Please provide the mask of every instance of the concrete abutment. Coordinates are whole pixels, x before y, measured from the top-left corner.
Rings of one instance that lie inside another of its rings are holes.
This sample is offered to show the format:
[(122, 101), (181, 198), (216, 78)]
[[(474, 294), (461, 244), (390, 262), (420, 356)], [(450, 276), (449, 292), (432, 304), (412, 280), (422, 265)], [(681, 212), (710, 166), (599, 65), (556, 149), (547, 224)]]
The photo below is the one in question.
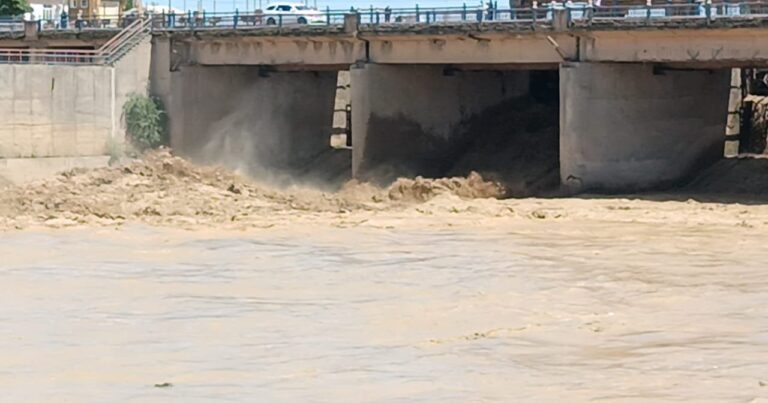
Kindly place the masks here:
[(570, 63), (562, 66), (560, 72), (560, 135), (561, 177), (563, 184), (573, 191), (627, 192), (656, 189), (676, 184), (693, 174), (695, 169), (712, 163), (723, 157), (730, 79), (730, 70), (663, 70), (652, 65), (605, 63)]

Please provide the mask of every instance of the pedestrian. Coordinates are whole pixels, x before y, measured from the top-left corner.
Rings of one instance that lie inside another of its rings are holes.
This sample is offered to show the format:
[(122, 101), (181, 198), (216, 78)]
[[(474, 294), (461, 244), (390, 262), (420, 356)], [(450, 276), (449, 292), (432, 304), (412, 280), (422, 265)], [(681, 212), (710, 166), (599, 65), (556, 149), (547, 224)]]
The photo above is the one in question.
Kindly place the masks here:
[(82, 30), (83, 26), (83, 13), (82, 9), (79, 9), (76, 16), (76, 27), (78, 30)]
[(384, 10), (385, 23), (389, 23), (390, 21), (392, 9), (388, 6), (386, 6)]
[(494, 8), (493, 1), (488, 1), (487, 6), (487, 20), (491, 21), (492, 20), (494, 19)]
[(60, 19), (60, 29), (68, 29), (68, 15), (66, 10), (64, 10), (61, 12)]

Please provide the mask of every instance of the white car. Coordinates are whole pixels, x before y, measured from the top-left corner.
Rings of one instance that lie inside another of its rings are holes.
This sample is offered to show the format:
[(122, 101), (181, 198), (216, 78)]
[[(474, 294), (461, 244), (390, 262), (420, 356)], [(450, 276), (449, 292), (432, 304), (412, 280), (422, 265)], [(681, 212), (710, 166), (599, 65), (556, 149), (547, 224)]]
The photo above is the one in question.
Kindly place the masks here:
[(326, 18), (321, 12), (315, 9), (299, 3), (273, 3), (267, 7), (263, 14), (264, 20), (267, 25), (288, 24), (326, 24)]

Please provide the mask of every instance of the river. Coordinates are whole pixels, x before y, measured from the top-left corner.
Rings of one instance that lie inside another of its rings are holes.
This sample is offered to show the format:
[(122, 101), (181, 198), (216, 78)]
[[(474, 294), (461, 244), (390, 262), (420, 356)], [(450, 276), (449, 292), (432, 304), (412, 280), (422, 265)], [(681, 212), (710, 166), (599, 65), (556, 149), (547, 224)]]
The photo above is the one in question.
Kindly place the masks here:
[(198, 401), (404, 402), (531, 401), (677, 401), (750, 402), (768, 398), (768, 232), (743, 226), (698, 224), (518, 221), (514, 226), (355, 228), (303, 225), (243, 231), (184, 231), (141, 226), (18, 231), (0, 234), (0, 355), (0, 400), (9, 402)]

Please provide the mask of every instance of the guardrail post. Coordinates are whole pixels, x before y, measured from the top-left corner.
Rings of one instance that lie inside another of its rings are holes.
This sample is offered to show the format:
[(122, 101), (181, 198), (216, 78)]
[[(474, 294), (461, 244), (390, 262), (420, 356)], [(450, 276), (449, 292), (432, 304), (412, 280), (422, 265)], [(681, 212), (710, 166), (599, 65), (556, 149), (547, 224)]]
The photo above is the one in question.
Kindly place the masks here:
[(420, 22), (420, 16), (419, 7), (417, 3), (415, 7), (416, 15), (416, 21), (417, 23)]
[(467, 8), (466, 3), (463, 3), (462, 10), (462, 21), (464, 21), (466, 20), (467, 12)]
[(236, 30), (237, 28), (239, 16), (239, 10), (237, 9), (235, 9), (235, 12), (233, 26)]
[(568, 29), (569, 21), (569, 9), (566, 8), (562, 9), (557, 9), (553, 8), (552, 11), (553, 19), (552, 23), (555, 31), (564, 31)]
[(24, 21), (23, 25), (24, 29), (24, 36), (25, 40), (37, 40), (38, 36), (38, 25), (39, 21)]
[(652, 0), (647, 0), (646, 3), (646, 21), (648, 25), (650, 25), (651, 15)]
[(358, 13), (349, 13), (344, 15), (344, 24), (343, 31), (348, 34), (355, 34), (358, 30), (360, 19)]
[(327, 25), (331, 25), (331, 21), (330, 8), (329, 6), (326, 6), (326, 19)]
[(278, 27), (282, 27), (283, 23), (283, 16), (284, 15), (280, 14), (278, 16)]

